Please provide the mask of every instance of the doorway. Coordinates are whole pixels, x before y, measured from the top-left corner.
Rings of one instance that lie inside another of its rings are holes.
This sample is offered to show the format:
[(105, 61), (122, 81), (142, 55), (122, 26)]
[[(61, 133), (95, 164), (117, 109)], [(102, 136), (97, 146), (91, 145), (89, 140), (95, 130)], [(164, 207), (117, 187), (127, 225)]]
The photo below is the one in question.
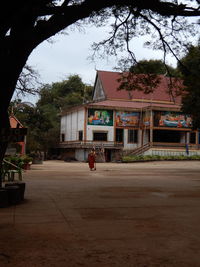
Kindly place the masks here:
[(105, 149), (105, 162), (111, 162), (111, 150), (109, 149)]
[(118, 142), (123, 143), (124, 139), (124, 129), (116, 128), (116, 142)]

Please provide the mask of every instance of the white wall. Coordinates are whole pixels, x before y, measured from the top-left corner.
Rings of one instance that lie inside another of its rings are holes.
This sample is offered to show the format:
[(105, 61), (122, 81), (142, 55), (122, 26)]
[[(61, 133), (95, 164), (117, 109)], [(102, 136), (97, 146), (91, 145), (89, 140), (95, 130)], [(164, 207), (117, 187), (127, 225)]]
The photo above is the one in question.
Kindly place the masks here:
[(62, 116), (61, 118), (60, 129), (60, 133), (63, 134), (65, 133), (66, 125), (66, 116)]
[[(144, 155), (151, 155), (168, 156), (178, 156), (182, 155), (187, 156), (186, 150), (184, 149), (157, 149), (152, 148), (152, 149), (147, 150), (149, 151), (144, 152)], [(196, 155), (200, 155), (200, 150), (193, 150), (189, 149), (189, 156)]]
[(138, 132), (138, 139), (137, 141), (139, 142), (135, 143), (128, 143), (128, 129), (124, 129), (124, 148), (125, 150), (129, 150), (134, 149), (141, 146), (142, 140), (141, 141), (142, 135), (142, 130), (137, 130)]
[(61, 135), (64, 134), (65, 134), (65, 140), (63, 141), (73, 141), (78, 140), (78, 131), (82, 130), (83, 132), (84, 128), (84, 109), (80, 109), (69, 113), (61, 117)]
[(78, 128), (78, 132), (80, 130), (84, 130), (84, 113), (85, 115), (84, 109), (80, 110), (78, 112), (78, 117), (77, 122), (78, 120), (78, 127), (77, 125)]
[(147, 144), (149, 141), (149, 137), (150, 133), (149, 130), (145, 130), (143, 133), (143, 144)]
[(142, 146), (142, 130), (138, 130), (138, 145), (137, 143), (138, 147)]
[(92, 139), (93, 141), (93, 131), (99, 132), (104, 131), (108, 133), (107, 136), (107, 141), (114, 141), (114, 127), (112, 126), (101, 126), (87, 125), (87, 140), (91, 141)]
[(77, 112), (72, 112), (71, 115), (70, 123), (72, 124), (70, 126), (71, 132), (70, 140), (74, 140), (78, 139), (76, 137), (77, 123)]
[(180, 143), (184, 143), (184, 145), (187, 141), (189, 144), (189, 134), (184, 132), (181, 132), (180, 135)]
[(87, 151), (83, 149), (76, 149), (75, 152), (75, 159), (79, 161), (85, 161), (86, 160), (88, 155), (88, 151)]

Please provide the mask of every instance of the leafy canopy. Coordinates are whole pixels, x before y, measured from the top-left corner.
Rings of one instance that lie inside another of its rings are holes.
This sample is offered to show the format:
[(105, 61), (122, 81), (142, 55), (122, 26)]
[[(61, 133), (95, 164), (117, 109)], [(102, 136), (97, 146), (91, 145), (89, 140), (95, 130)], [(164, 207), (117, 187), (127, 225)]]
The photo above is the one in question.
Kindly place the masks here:
[(182, 77), (184, 81), (185, 89), (185, 96), (183, 99), (183, 110), (184, 112), (192, 115), (193, 117), (193, 127), (197, 129), (198, 128), (200, 128), (200, 118), (199, 114), (200, 108), (200, 45), (196, 46), (190, 46), (189, 51), (182, 60), (183, 65), (179, 64), (178, 67), (181, 73), (182, 73)]
[(161, 60), (141, 60), (135, 64), (130, 68), (130, 72), (137, 74), (155, 74), (160, 75), (162, 74), (168, 76), (172, 77), (171, 76), (175, 77), (179, 75), (176, 69), (166, 64)]
[(24, 103), (18, 100), (14, 101), (12, 104), (14, 112), (16, 116), (24, 126), (28, 127), (27, 146), (27, 152), (38, 151), (43, 151), (48, 152), (51, 148), (55, 148), (59, 144), (60, 124), (60, 119), (59, 115), (62, 109), (68, 108), (75, 105), (79, 105), (91, 100), (92, 94), (92, 86), (84, 84), (81, 79), (78, 75), (70, 75), (68, 79), (61, 82), (46, 85), (40, 89), (40, 98), (36, 104), (36, 106), (34, 106), (29, 103)]

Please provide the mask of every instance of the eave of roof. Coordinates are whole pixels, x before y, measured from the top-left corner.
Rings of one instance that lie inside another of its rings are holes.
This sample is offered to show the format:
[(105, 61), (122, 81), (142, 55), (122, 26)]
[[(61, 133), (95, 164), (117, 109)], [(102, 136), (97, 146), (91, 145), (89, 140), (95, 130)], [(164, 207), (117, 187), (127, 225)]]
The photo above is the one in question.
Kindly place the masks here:
[(181, 106), (182, 105), (172, 104), (159, 103), (143, 102), (126, 101), (112, 100), (106, 100), (104, 101), (96, 102), (88, 104), (87, 107), (90, 108), (102, 108), (113, 109), (118, 110), (116, 109), (132, 110), (151, 109), (158, 110), (162, 109), (169, 110), (180, 110)]
[(62, 112), (60, 115), (63, 116), (69, 113), (80, 110), (86, 108), (92, 108), (105, 109), (124, 110), (124, 111), (129, 110), (148, 110), (146, 109), (155, 110), (169, 110), (180, 111), (181, 107), (181, 105), (171, 103), (157, 103), (136, 101), (130, 101), (112, 100), (103, 100), (105, 101), (91, 102), (87, 104), (76, 106)]

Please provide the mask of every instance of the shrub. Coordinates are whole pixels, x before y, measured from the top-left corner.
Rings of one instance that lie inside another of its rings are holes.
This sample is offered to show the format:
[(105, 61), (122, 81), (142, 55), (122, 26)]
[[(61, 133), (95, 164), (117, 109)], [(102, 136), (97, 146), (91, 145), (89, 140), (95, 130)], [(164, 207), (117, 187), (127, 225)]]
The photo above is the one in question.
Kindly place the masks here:
[(139, 155), (137, 156), (133, 155), (129, 155), (127, 156), (123, 156), (122, 158), (122, 162), (128, 162), (145, 161), (151, 161), (168, 160), (200, 160), (200, 155), (184, 156), (186, 155), (173, 156), (169, 156), (151, 155)]
[(20, 155), (10, 155), (12, 156), (8, 156), (4, 158), (7, 161), (13, 164), (18, 167), (22, 168), (24, 164), (30, 163), (32, 162), (32, 158), (26, 155), (18, 156)]
[(33, 159), (33, 158), (27, 155), (23, 155), (20, 157), (24, 164), (31, 163)]

